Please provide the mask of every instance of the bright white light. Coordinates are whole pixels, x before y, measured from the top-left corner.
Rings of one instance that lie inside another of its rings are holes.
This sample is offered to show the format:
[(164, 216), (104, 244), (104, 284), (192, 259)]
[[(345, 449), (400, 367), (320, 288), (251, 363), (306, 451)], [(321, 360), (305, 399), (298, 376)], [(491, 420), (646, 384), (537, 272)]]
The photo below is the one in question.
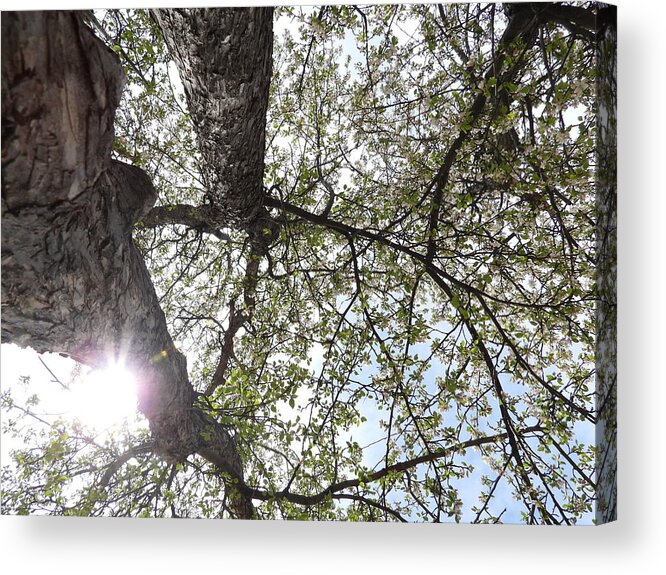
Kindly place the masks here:
[(111, 363), (107, 368), (93, 370), (71, 386), (72, 401), (70, 414), (85, 425), (101, 430), (132, 416), (136, 413), (137, 405), (136, 384), (133, 376), (121, 363)]

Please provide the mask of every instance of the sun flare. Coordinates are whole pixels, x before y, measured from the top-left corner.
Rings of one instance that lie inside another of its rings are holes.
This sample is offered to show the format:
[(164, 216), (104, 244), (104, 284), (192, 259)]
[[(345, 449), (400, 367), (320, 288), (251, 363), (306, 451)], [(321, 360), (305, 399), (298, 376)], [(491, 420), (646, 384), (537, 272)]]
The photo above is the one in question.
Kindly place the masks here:
[(94, 369), (84, 375), (70, 388), (74, 396), (72, 404), (72, 415), (82, 423), (100, 430), (120, 422), (125, 418), (130, 417), (136, 413), (137, 406), (136, 383), (133, 374), (120, 362), (112, 362), (104, 369)]

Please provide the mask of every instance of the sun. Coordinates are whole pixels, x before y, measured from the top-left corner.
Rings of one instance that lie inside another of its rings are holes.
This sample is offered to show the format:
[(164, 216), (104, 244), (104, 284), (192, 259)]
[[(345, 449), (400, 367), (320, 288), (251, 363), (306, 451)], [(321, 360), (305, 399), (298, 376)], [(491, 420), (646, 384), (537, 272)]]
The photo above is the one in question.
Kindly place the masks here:
[(81, 378), (69, 388), (74, 397), (71, 406), (71, 415), (82, 423), (100, 431), (120, 422), (136, 413), (137, 407), (136, 381), (132, 373), (126, 368), (122, 362), (112, 361), (103, 369), (93, 369), (86, 374), (82, 374)]

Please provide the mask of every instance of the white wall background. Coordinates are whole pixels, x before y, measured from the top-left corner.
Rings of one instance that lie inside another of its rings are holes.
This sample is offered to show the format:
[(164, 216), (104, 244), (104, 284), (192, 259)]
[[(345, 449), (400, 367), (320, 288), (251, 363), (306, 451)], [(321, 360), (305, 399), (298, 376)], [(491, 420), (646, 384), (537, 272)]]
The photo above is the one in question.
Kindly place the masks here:
[[(18, 573), (195, 573), (208, 569), (216, 573), (239, 569), (243, 573), (385, 573), (434, 571), (480, 573), (595, 573), (663, 573), (666, 566), (664, 527), (666, 473), (663, 419), (666, 415), (666, 359), (665, 274), (666, 155), (664, 144), (666, 5), (655, 0), (618, 0), (619, 10), (619, 317), (619, 522), (603, 527), (558, 528), (509, 526), (429, 525), (398, 526), (380, 525), (220, 522), (197, 520), (148, 520), (0, 517), (0, 571)], [(93, 7), (159, 6), (199, 5), (192, 2), (162, 2), (100, 2)], [(55, 8), (45, 2), (25, 1), (3, 9)], [(70, 2), (57, 8), (77, 8), (94, 6)]]

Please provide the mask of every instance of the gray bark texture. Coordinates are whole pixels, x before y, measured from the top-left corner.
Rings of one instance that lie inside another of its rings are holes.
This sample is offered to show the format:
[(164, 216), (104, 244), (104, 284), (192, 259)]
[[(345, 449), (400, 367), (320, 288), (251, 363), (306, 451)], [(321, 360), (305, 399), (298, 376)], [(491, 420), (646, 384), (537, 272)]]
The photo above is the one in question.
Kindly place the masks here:
[(278, 227), (263, 205), (264, 193), (263, 188), (265, 125), (272, 65), (272, 30), (273, 8), (254, 8), (154, 10), (150, 13), (161, 29), (184, 86), (187, 102), (203, 159), (203, 174), (209, 200), (228, 224), (244, 229), (263, 251), (276, 238)]
[(615, 7), (602, 5), (604, 9), (598, 12), (605, 17), (599, 21), (600, 30), (597, 35), (597, 167), (597, 287), (596, 330), (597, 335), (596, 354), (596, 388), (598, 421), (596, 431), (597, 459), (597, 499), (596, 520), (599, 524), (617, 520), (617, 296), (617, 140), (616, 136), (617, 88), (617, 35)]
[[(214, 420), (193, 405), (195, 395), (188, 378), (185, 358), (174, 346), (142, 256), (132, 242), (131, 225), (150, 210), (157, 195), (147, 175), (138, 168), (111, 159), (114, 114), (120, 100), (124, 77), (118, 58), (97, 39), (76, 12), (2, 12), (2, 341), (34, 348), (37, 352), (60, 352), (90, 366), (103, 367), (109, 360), (122, 357), (139, 382), (139, 408), (149, 421), (156, 453), (171, 462), (180, 462), (197, 452), (233, 479), (229, 483), (242, 478), (242, 465), (233, 437)], [(230, 501), (236, 517), (252, 518), (252, 504), (230, 489)]]

